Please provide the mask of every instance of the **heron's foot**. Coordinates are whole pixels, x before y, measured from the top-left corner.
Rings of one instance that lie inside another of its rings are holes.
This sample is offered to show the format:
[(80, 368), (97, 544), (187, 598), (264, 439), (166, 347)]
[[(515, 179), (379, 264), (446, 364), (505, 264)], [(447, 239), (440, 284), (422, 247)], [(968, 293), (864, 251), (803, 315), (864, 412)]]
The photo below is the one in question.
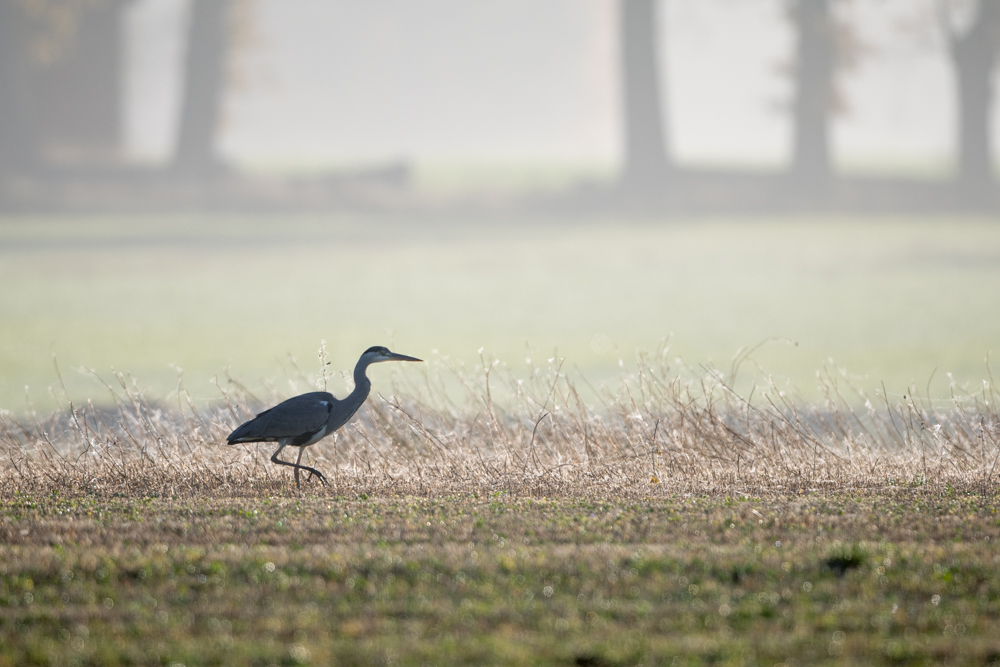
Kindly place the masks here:
[(306, 481), (311, 480), (314, 475), (319, 478), (319, 479), (325, 486), (329, 486), (329, 485), (325, 477), (321, 472), (316, 469), (304, 466), (302, 466), (302, 469), (308, 471), (309, 475)]
[(288, 466), (293, 468), (296, 487), (300, 489), (300, 470), (308, 471), (310, 473), (309, 480), (315, 474), (325, 486), (329, 486), (325, 476), (318, 470), (309, 466), (305, 466), (298, 463), (294, 463), (282, 460), (278, 458), (278, 454), (281, 452), (285, 445), (281, 445), (271, 456), (271, 461), (276, 464)]

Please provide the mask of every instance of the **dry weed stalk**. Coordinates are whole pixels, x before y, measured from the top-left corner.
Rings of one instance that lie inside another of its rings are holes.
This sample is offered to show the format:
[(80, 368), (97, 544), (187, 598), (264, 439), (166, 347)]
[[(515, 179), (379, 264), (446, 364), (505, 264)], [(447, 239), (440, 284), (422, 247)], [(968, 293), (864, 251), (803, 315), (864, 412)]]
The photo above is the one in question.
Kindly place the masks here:
[[(742, 397), (730, 387), (737, 368), (727, 377), (712, 369), (680, 375), (668, 366), (641, 358), (635, 371), (612, 389), (589, 389), (585, 397), (555, 359), (520, 379), (493, 360), (470, 373), (438, 363), (422, 374), (397, 374), (390, 395), (374, 394), (354, 422), (307, 452), (330, 477), (331, 488), (308, 488), (307, 493), (421, 495), (504, 493), (541, 496), (636, 497), (674, 493), (775, 494), (817, 489), (832, 491), (900, 485), (946, 485), (991, 494), (1000, 457), (1000, 425), (992, 383), (984, 382), (981, 392), (958, 394), (943, 403), (909, 394), (891, 402), (883, 391), (860, 410), (840, 392), (843, 379), (826, 370), (819, 378), (827, 399), (820, 405), (794, 400), (771, 385)], [(263, 404), (235, 380), (222, 387), (223, 402), (208, 410), (197, 410), (181, 383), (174, 409), (150, 402), (125, 375), (119, 375), (112, 408), (74, 406), (43, 419), (0, 414), (0, 495), (51, 489), (66, 493), (249, 495), (296, 492), (287, 473), (267, 462), (266, 446), (225, 446), (225, 435)]]

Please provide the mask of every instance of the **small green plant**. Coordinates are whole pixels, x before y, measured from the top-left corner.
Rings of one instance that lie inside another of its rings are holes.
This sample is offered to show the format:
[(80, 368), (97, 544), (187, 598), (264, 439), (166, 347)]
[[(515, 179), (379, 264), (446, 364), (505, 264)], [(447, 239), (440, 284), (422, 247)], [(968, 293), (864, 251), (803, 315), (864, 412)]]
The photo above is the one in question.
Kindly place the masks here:
[(866, 550), (856, 543), (853, 543), (848, 546), (835, 549), (824, 561), (825, 565), (838, 577), (843, 577), (848, 571), (862, 567), (868, 559), (868, 555)]

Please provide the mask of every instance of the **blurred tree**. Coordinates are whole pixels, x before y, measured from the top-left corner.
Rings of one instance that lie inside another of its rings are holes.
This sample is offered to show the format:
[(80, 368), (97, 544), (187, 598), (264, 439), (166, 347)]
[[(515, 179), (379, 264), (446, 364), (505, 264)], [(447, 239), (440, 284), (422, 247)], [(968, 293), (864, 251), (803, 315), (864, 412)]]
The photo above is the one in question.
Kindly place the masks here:
[(821, 188), (831, 176), (829, 121), (833, 107), (835, 50), (834, 31), (830, 10), (830, 0), (796, 0), (792, 8), (792, 18), (798, 38), (794, 68), (793, 135), (792, 175), (808, 188)]
[(179, 131), (174, 158), (174, 168), (179, 174), (196, 177), (221, 171), (222, 164), (216, 152), (216, 141), (220, 120), (220, 111), (225, 86), (227, 60), (230, 46), (231, 0), (192, 0), (188, 31), (184, 78), (184, 88)]
[(669, 186), (672, 165), (668, 158), (664, 133), (660, 91), (657, 4), (658, 0), (620, 0), (620, 34), (623, 75), (625, 153), (621, 184), (627, 190), (644, 194), (655, 194)]
[(15, 0), (0, 0), (0, 172), (8, 173), (22, 171), (34, 166), (37, 154), (33, 118), (30, 108), (30, 97), (27, 93), (28, 55), (24, 37), (22, 16)]
[(790, 14), (797, 37), (794, 66), (793, 135), (792, 161), (790, 170), (793, 177), (806, 191), (818, 192), (825, 188), (834, 172), (830, 139), (830, 125), (834, 115), (848, 112), (849, 105), (838, 83), (838, 74), (856, 67), (861, 58), (873, 50), (859, 39), (854, 26), (842, 16), (835, 16), (835, 5), (845, 6), (852, 0), (790, 0)]
[(984, 194), (993, 189), (995, 183), (992, 159), (992, 140), (990, 123), (993, 105), (993, 78), (1000, 46), (1000, 0), (979, 0), (971, 26), (961, 34), (954, 30), (946, 16), (942, 16), (956, 73), (958, 102), (958, 178), (963, 187), (971, 194)]
[(0, 0), (0, 152), (8, 171), (25, 171), (43, 162), (67, 158), (87, 160), (117, 155), (121, 136), (121, 12), (129, 0)]
[(120, 154), (123, 131), (123, 62), (122, 13), (131, 0), (78, 0), (72, 18), (72, 28), (61, 44), (44, 45), (36, 40), (35, 58), (34, 95), (43, 156), (50, 161), (89, 163), (116, 159)]

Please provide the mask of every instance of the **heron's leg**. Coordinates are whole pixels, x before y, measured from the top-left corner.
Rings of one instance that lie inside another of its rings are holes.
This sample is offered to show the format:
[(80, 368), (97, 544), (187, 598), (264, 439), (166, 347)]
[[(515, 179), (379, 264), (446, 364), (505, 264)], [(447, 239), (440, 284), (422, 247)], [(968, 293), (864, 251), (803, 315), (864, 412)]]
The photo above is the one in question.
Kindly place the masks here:
[[(298, 473), (298, 469), (306, 470), (315, 475), (322, 481), (324, 485), (329, 485), (321, 472), (311, 467), (285, 461), (277, 458), (278, 455), (286, 445), (285, 444), (281, 444), (271, 457), (271, 461), (277, 464), (286, 465), (294, 468), (296, 472), (296, 485), (299, 486)], [(301, 458), (302, 448), (300, 448), (300, 453), (299, 458)]]
[(299, 481), (299, 468), (305, 469), (309, 470), (309, 476), (306, 481), (310, 481), (314, 474), (312, 469), (305, 466), (301, 466), (300, 463), (306, 446), (303, 446), (298, 449), (300, 449), (298, 457), (296, 461), (295, 477), (297, 486)]
[[(304, 469), (309, 470), (309, 476), (306, 481), (310, 481), (314, 475), (314, 470), (305, 466), (299, 466), (303, 453), (305, 449), (305, 446), (301, 446), (298, 458), (297, 457), (296, 465)], [(298, 485), (298, 467), (295, 472), (296, 480)]]
[[(296, 463), (299, 464), (301, 460), (303, 453), (305, 449), (305, 446), (301, 446), (300, 449), (299, 455), (297, 460)], [(309, 475), (309, 476), (306, 481), (310, 481), (312, 478), (314, 473), (310, 470)], [(305, 468), (305, 466), (302, 467)], [(296, 473), (297, 475), (297, 470)]]

